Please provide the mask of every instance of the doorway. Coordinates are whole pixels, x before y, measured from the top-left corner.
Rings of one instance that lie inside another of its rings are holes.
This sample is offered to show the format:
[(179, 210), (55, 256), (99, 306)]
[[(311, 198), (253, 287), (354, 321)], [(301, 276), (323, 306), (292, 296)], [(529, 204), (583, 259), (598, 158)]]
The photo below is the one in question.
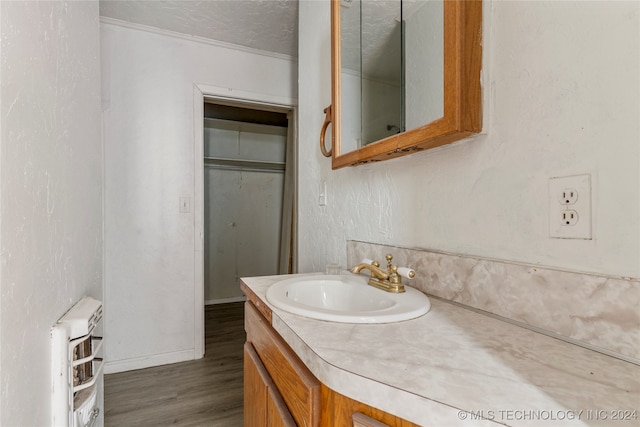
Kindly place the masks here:
[(291, 273), (293, 254), (291, 231), (293, 227), (292, 220), (294, 176), (291, 172), (292, 154), (289, 127), (290, 112), (271, 108), (263, 109), (205, 99), (203, 127), (204, 207), (204, 304), (216, 304), (239, 301), (244, 299), (239, 283), (241, 277), (269, 275)]
[[(287, 130), (287, 159), (285, 169), (285, 181), (291, 182), (291, 185), (285, 185), (283, 200), (291, 200), (291, 207), (282, 211), (283, 223), (291, 225), (286, 227), (281, 227), (281, 242), (288, 241), (289, 245), (280, 245), (279, 271), (296, 273), (297, 269), (297, 242), (295, 237), (297, 230), (296, 217), (297, 169), (296, 111), (297, 99), (293, 98), (215, 86), (194, 84), (193, 90), (194, 144), (194, 240), (194, 336), (194, 360), (204, 357), (205, 344), (204, 252), (204, 111), (205, 105), (210, 103), (242, 107), (255, 110), (280, 112), (287, 114), (288, 123)], [(289, 248), (291, 249), (289, 254), (281, 253)]]

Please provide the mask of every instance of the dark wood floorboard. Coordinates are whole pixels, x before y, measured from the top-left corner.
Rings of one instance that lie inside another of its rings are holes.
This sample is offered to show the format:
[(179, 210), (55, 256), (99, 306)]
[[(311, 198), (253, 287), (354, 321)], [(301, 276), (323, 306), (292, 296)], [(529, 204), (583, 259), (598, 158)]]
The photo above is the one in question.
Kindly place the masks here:
[(244, 330), (244, 304), (240, 302), (206, 306), (205, 311), (205, 357), (199, 360), (113, 374), (105, 375), (105, 427), (149, 426), (214, 427), (243, 427), (243, 346), (246, 336)]

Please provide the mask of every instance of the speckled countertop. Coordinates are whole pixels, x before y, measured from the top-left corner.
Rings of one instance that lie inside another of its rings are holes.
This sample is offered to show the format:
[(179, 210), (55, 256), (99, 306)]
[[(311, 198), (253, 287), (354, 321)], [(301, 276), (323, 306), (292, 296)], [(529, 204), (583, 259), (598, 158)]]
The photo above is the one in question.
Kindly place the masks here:
[(288, 276), (267, 276), (242, 279), (249, 289), (271, 308), (273, 326), (321, 382), (339, 393), (423, 426), (598, 426), (611, 425), (625, 427), (640, 426), (640, 366), (605, 355), (433, 298), (431, 311), (418, 319), (390, 324), (344, 324), (314, 320), (287, 313), (268, 304), (265, 296), (268, 286)]

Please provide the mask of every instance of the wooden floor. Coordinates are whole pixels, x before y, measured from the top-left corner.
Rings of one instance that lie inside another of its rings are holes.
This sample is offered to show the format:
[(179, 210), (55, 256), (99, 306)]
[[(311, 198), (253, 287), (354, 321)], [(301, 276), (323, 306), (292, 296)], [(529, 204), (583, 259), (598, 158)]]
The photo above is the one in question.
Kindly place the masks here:
[(198, 360), (127, 372), (105, 375), (105, 427), (152, 426), (172, 425), (176, 426), (239, 427), (243, 426), (243, 345), (245, 338), (243, 319), (244, 307), (242, 302), (207, 306), (205, 310), (205, 358)]

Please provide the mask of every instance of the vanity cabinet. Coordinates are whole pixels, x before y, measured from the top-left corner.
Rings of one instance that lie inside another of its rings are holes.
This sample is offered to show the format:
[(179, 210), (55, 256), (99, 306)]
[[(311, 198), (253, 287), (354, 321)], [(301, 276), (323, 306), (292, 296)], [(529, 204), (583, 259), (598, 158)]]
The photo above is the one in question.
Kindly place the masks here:
[[(245, 367), (249, 365), (244, 378), (245, 395), (244, 400), (245, 426), (255, 427), (260, 426), (285, 425), (289, 424), (271, 424), (264, 422), (250, 422), (256, 418), (261, 418), (259, 413), (266, 414), (264, 419), (273, 418), (272, 412), (264, 407), (269, 405), (267, 396), (263, 399), (264, 392), (272, 392), (272, 408), (282, 413), (283, 409), (278, 403), (281, 398), (296, 426), (316, 427), (320, 425), (320, 383), (297, 357), (251, 302), (247, 302), (245, 308), (245, 328), (247, 335), (247, 343), (245, 347)], [(265, 368), (261, 374), (260, 370), (261, 364)], [(251, 351), (255, 349), (255, 356)]]
[(246, 426), (267, 427), (295, 427), (296, 425), (282, 397), (252, 345), (246, 342), (244, 350), (244, 422)]
[(248, 301), (245, 306), (245, 328), (247, 335), (244, 351), (244, 423), (245, 427), (280, 426), (331, 427), (363, 426), (370, 427), (418, 427), (417, 425), (339, 394), (319, 382), (283, 339), (270, 325), (271, 315), (270, 309), (243, 285), (243, 290), (247, 293)]

